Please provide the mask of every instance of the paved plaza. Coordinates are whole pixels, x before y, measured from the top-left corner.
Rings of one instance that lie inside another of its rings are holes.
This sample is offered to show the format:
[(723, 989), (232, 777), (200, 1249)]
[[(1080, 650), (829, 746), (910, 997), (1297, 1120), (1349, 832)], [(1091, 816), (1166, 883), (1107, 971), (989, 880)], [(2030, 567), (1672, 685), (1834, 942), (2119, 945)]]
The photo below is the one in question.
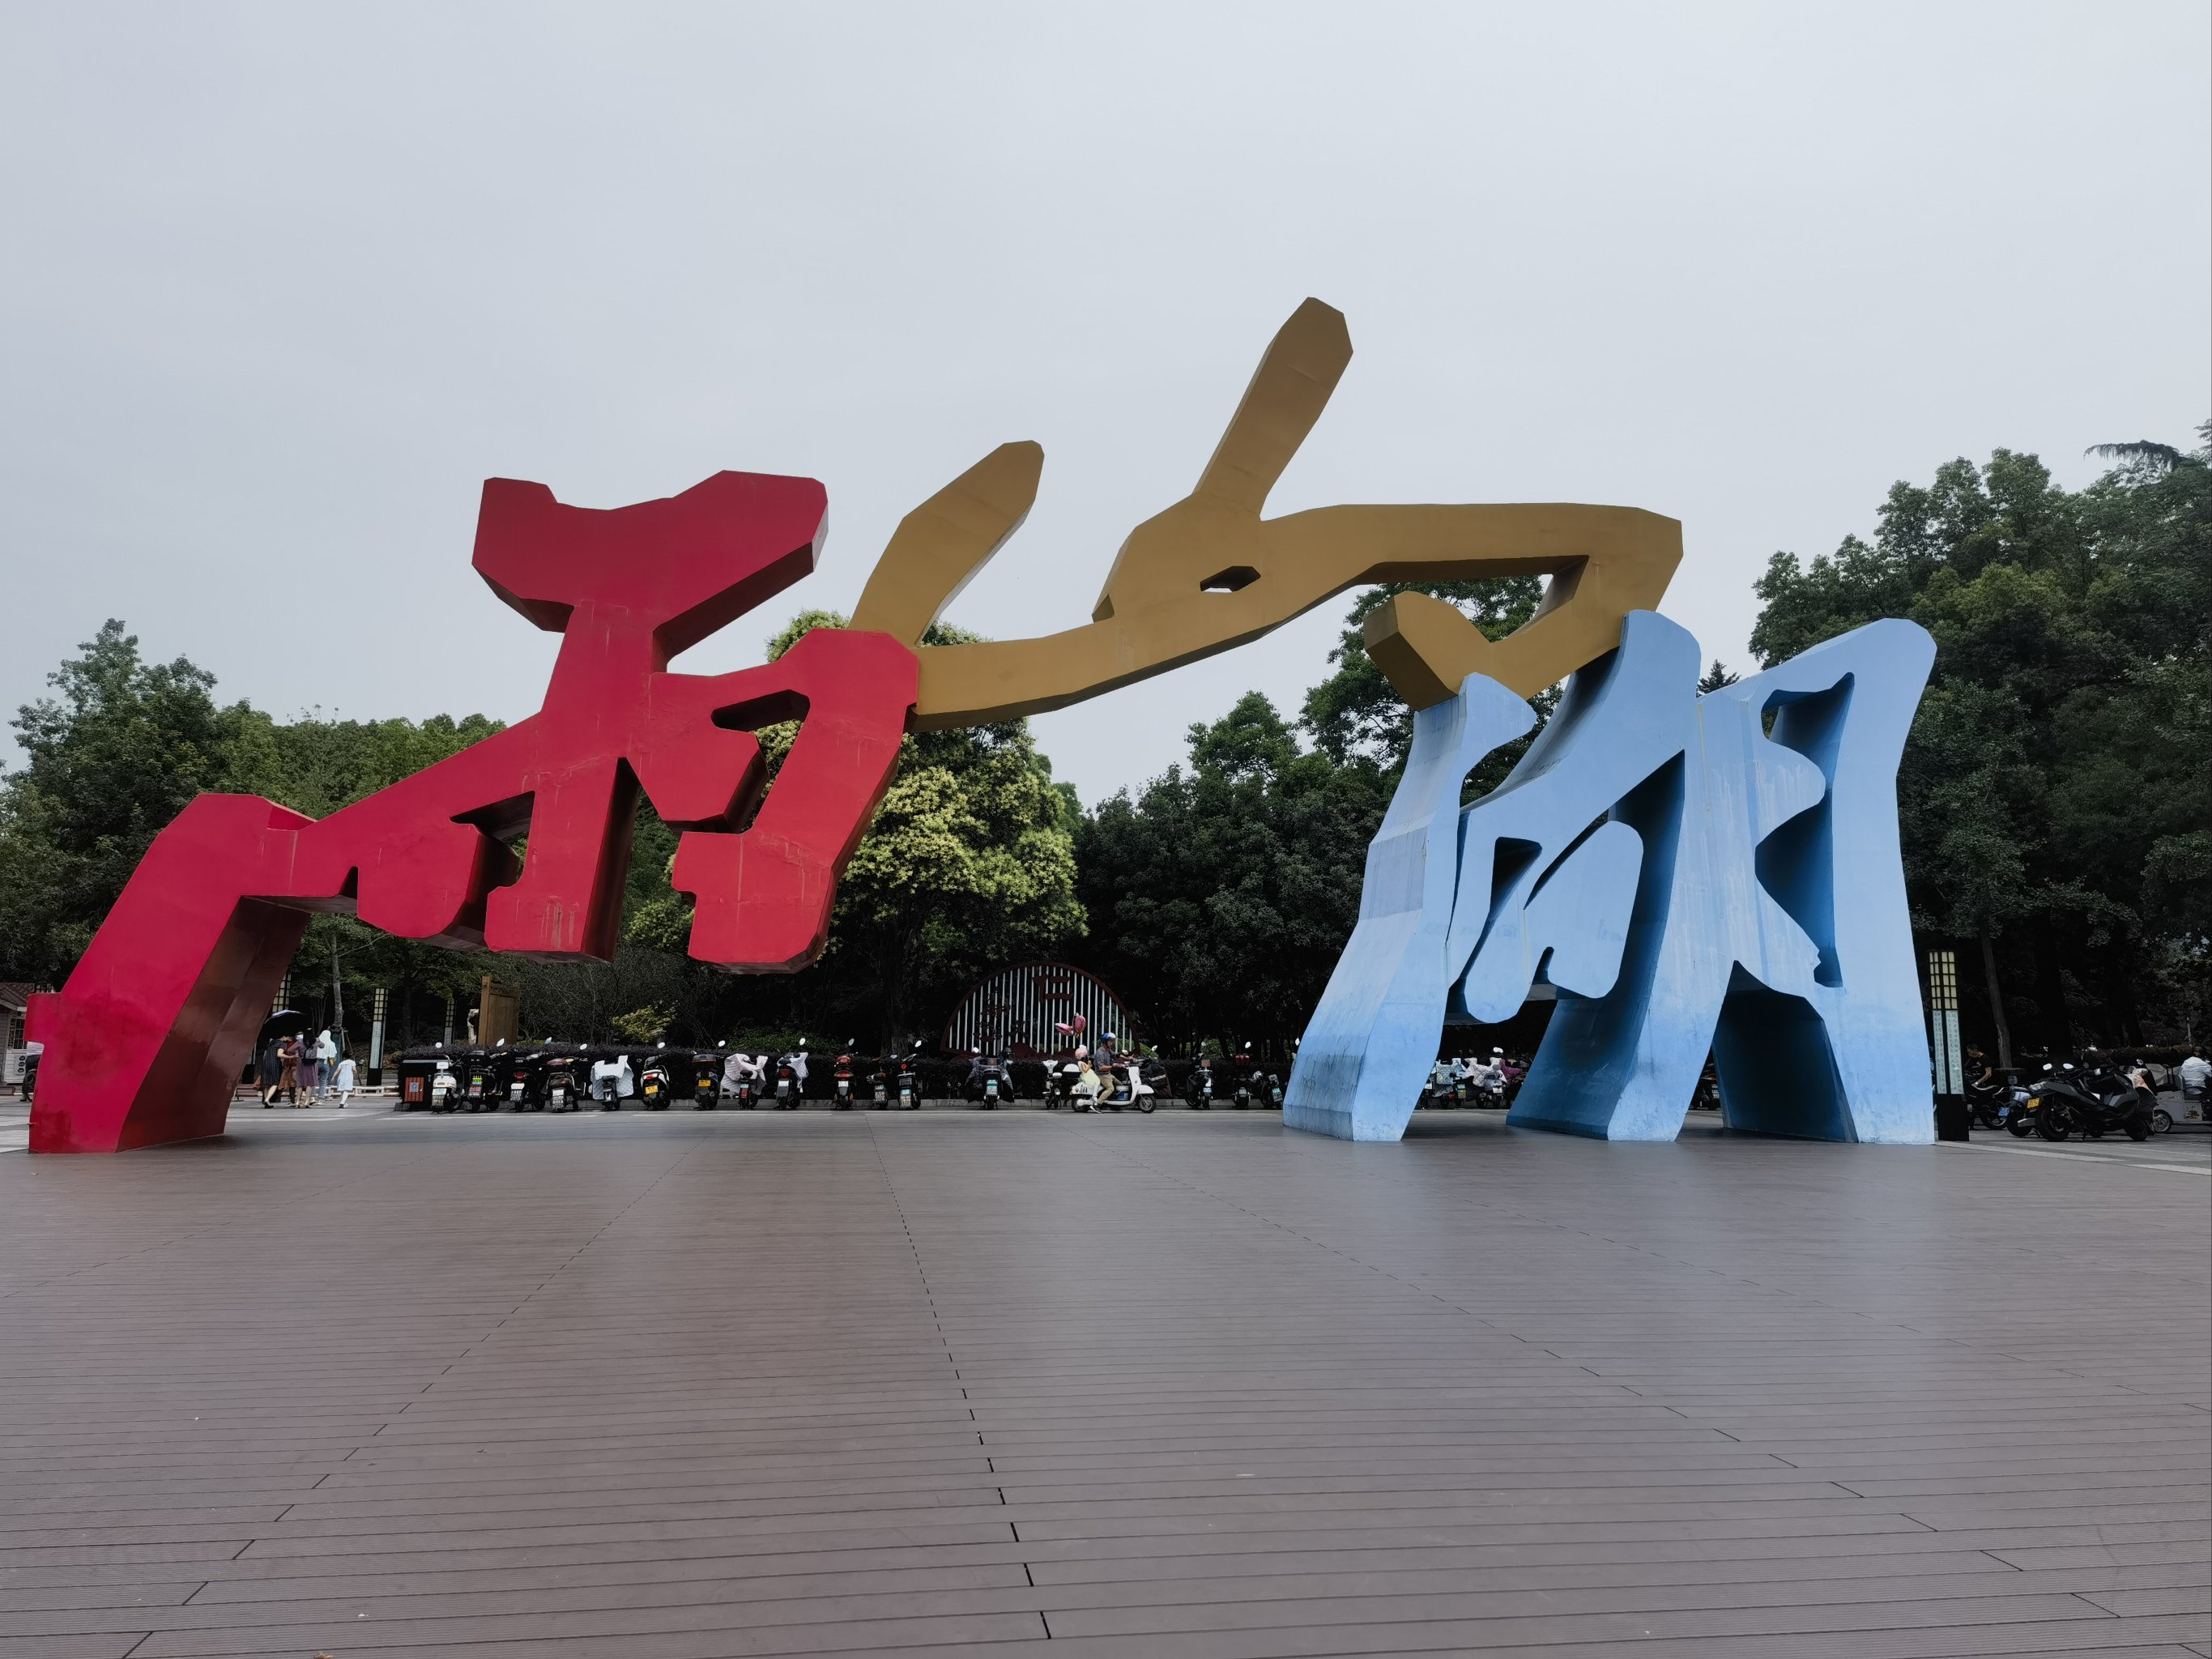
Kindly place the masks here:
[(0, 1659), (143, 1659), (240, 1654), (411, 1659), (655, 1659), (914, 1650), (1205, 1658), (1340, 1653), (1848, 1656), (2212, 1653), (2207, 1565), (2212, 1507), (2212, 1141), (1860, 1149), (1731, 1137), (1700, 1122), (1675, 1146), (1619, 1146), (1510, 1131), (1488, 1115), (1421, 1115), (1403, 1146), (1356, 1146), (1288, 1133), (1268, 1115), (817, 1113), (429, 1118), (244, 1109), (227, 1139), (107, 1158), (0, 1158)]

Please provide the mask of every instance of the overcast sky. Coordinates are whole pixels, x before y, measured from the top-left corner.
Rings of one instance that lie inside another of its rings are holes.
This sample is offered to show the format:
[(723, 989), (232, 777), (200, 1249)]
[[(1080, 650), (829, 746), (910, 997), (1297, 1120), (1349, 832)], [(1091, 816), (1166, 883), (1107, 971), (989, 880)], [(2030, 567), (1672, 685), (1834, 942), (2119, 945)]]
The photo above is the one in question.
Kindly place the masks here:
[[(520, 477), (601, 507), (672, 494), (722, 468), (815, 476), (829, 488), (831, 532), (817, 575), (681, 659), (707, 672), (745, 665), (799, 605), (848, 608), (896, 519), (1000, 441), (1034, 437), (1048, 452), (1037, 509), (950, 618), (1001, 638), (1080, 623), (1127, 528), (1188, 491), (1269, 336), (1308, 294), (1346, 312), (1358, 355), (1270, 510), (1352, 501), (1571, 501), (1638, 505), (1683, 520), (1686, 555), (1664, 609), (1739, 662), (1766, 556), (1866, 532), (1889, 483), (2000, 446), (2038, 452), (2072, 485), (2095, 476), (2085, 445), (2144, 436), (2183, 444), (2212, 410), (2208, 379), (2208, 10), (2201, 0), (1850, 5), (1305, 5), (115, 6), (9, 3), (0, 19), (0, 706), (10, 710), (109, 615), (276, 714), (525, 715), (537, 706), (555, 645), (495, 600), (468, 566), (481, 480)], [(1184, 729), (1257, 686), (1292, 713), (1341, 625), (1340, 600), (1260, 643), (1036, 721), (1043, 747), (1089, 802), (1182, 757)]]

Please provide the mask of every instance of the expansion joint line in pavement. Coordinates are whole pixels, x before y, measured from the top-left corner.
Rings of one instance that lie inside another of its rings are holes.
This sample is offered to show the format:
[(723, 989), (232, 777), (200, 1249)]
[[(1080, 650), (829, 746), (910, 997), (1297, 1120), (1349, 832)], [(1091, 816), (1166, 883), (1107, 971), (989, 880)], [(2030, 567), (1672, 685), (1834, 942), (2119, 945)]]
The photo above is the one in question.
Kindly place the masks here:
[[(519, 1298), (514, 1305), (464, 1346), (437, 1374), (418, 1389), (418, 1398), (470, 1356), (477, 1344), (489, 1337), (521, 1313), (532, 1300), (559, 1279), (567, 1269), (599, 1242), (602, 1237), (687, 1162), (706, 1141), (703, 1134), (698, 1134), (663, 1170), (609, 1217), (596, 1230)], [(376, 1434), (391, 1425), (380, 1425)]]
[[(956, 1381), (960, 1380), (960, 1373), (938, 1312), (926, 1268), (893, 1180), (889, 1172), (873, 1119), (863, 1119), (878, 1165), (879, 1179), (899, 1220), (922, 1288), (934, 1330)], [(975, 1420), (972, 1406), (969, 1407), (971, 1422)], [(966, 1401), (967, 1392), (963, 1385), (961, 1396)], [(982, 1435), (978, 1434), (979, 1445), (982, 1443)]]

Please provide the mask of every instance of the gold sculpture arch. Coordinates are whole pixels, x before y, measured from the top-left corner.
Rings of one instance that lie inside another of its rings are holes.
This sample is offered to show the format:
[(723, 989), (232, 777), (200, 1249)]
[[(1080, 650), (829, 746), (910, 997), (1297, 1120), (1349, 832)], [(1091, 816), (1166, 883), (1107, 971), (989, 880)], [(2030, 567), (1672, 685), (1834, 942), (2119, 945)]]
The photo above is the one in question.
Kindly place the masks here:
[(890, 634), (916, 649), (921, 665), (915, 726), (939, 730), (1053, 710), (1255, 639), (1352, 586), (1376, 582), (1429, 582), (1540, 574), (1551, 578), (1538, 612), (1508, 638), (1492, 642), (1452, 606), (1415, 594), (1389, 600), (1366, 622), (1368, 646), (1400, 693), (1416, 708), (1446, 700), (1476, 667), (1528, 696), (1616, 646), (1626, 613), (1656, 607), (1682, 554), (1679, 522), (1641, 509), (1572, 504), (1334, 506), (1264, 520), (1266, 498), (1325, 408), (1352, 354), (1343, 315), (1309, 298), (1275, 335), (1192, 494), (1136, 527), (1121, 544), (1088, 624), (1030, 639), (925, 646), (922, 633), (1020, 526), (1036, 496), (1044, 456), (1033, 442), (1005, 444), (905, 517), (872, 574), (849, 625)]

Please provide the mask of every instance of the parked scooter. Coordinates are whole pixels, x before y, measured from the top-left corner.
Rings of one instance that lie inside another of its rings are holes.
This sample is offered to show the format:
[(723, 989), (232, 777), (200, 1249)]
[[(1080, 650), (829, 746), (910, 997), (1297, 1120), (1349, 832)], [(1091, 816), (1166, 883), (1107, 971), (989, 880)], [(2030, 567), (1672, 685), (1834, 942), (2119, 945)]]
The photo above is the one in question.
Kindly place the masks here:
[(1013, 1098), (1012, 1074), (1004, 1061), (977, 1048), (974, 1052), (967, 1083), (968, 1094), (983, 1110), (995, 1110), (1001, 1101)]
[(899, 1058), (893, 1084), (893, 1098), (898, 1109), (903, 1110), (920, 1110), (921, 1103), (918, 1062), (915, 1053), (910, 1051)]
[(436, 1069), (429, 1082), (430, 1111), (443, 1114), (453, 1112), (457, 1105), (457, 1092), (460, 1081), (449, 1058), (441, 1057), (435, 1062)]
[(550, 1113), (566, 1113), (577, 1110), (583, 1089), (579, 1075), (580, 1060), (575, 1055), (556, 1054), (547, 1058), (543, 1075), (542, 1091), (544, 1108)]
[(1194, 1062), (1186, 1082), (1185, 1097), (1193, 1110), (1210, 1110), (1212, 1104), (1215, 1086), (1213, 1073), (1209, 1060), (1201, 1054)]
[(1231, 1103), (1236, 1109), (1247, 1109), (1254, 1104), (1255, 1095), (1255, 1086), (1261, 1078), (1249, 1045), (1242, 1045), (1229, 1064), (1235, 1090)]
[(644, 1109), (650, 1111), (666, 1110), (675, 1090), (674, 1066), (665, 1052), (658, 1052), (647, 1057), (638, 1074), (637, 1091)]
[(777, 1058), (773, 1081), (773, 1097), (776, 1110), (796, 1109), (801, 1102), (805, 1078), (804, 1045), (799, 1052), (781, 1054)]
[(621, 1099), (636, 1094), (636, 1085), (628, 1056), (625, 1053), (609, 1060), (595, 1060), (591, 1066), (590, 1091), (603, 1112), (619, 1111)]
[(769, 1056), (763, 1054), (757, 1057), (739, 1052), (732, 1054), (723, 1066), (723, 1088), (736, 1102), (740, 1109), (753, 1110), (759, 1097), (769, 1066)]
[(2063, 1141), (2076, 1130), (2095, 1139), (2110, 1132), (2124, 1133), (2132, 1141), (2147, 1140), (2151, 1132), (2151, 1103), (2136, 1087), (2101, 1062), (2088, 1071), (2067, 1063), (2055, 1069), (2046, 1065), (2046, 1076), (2035, 1085), (2035, 1131), (2047, 1141)]
[(466, 1050), (458, 1072), (456, 1109), (470, 1113), (482, 1113), (495, 1109), (499, 1103), (495, 1070), (489, 1053), (483, 1049)]
[(834, 1060), (831, 1084), (832, 1109), (836, 1110), (850, 1110), (854, 1105), (855, 1096), (855, 1064), (853, 1054), (849, 1051), (839, 1053)]

